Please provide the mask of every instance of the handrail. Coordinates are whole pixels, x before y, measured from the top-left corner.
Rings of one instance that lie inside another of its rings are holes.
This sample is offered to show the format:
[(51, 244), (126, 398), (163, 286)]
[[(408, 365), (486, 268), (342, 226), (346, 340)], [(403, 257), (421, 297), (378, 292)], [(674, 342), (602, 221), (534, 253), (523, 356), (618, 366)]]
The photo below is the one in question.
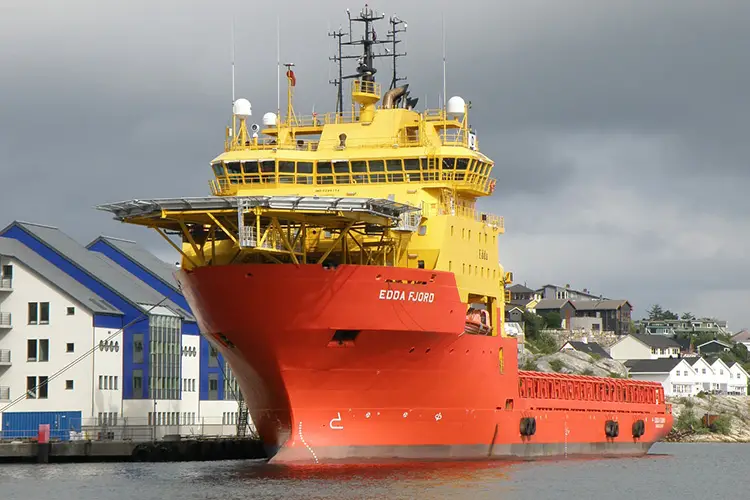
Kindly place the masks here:
[(11, 363), (11, 351), (8, 349), (0, 349), (0, 363)]
[(3, 326), (8, 327), (12, 326), (12, 320), (11, 313), (7, 312), (0, 312), (0, 326)]
[(3, 277), (1, 278), (0, 279), (0, 289), (12, 289), (12, 286), (13, 278)]

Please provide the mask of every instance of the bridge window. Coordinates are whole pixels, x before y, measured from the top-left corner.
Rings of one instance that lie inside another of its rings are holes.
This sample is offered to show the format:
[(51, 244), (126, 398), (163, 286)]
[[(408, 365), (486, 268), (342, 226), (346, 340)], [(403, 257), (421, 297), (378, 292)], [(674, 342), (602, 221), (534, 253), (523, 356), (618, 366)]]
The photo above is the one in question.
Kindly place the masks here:
[(224, 176), (225, 174), (223, 164), (220, 162), (212, 165), (212, 168), (216, 176)]
[(385, 164), (384, 160), (369, 160), (370, 182), (376, 183), (377, 182), (386, 182), (385, 168)]
[(288, 184), (294, 183), (294, 179), (295, 165), (293, 161), (278, 161), (278, 173), (279, 171), (278, 181), (279, 183)]
[(404, 178), (403, 173), (403, 164), (401, 159), (389, 159), (386, 161), (387, 173), (388, 171), (387, 177), (389, 182), (403, 182)]
[(332, 171), (332, 162), (317, 162), (317, 184), (333, 184), (333, 180)]
[(404, 159), (404, 167), (407, 172), (407, 177), (409, 181), (418, 182), (421, 180), (420, 169), (420, 160), (416, 158), (412, 159)]
[(336, 184), (351, 184), (351, 179), (349, 167), (349, 162), (342, 160), (336, 160), (333, 163), (334, 174), (336, 172), (335, 181)]
[(313, 184), (313, 178), (311, 174), (313, 173), (313, 166), (312, 162), (297, 162), (297, 174), (296, 182), (299, 184)]
[(367, 174), (367, 162), (362, 160), (357, 161), (352, 161), (350, 167), (351, 165), (351, 170), (354, 175), (352, 176), (355, 183), (366, 183), (370, 181)]

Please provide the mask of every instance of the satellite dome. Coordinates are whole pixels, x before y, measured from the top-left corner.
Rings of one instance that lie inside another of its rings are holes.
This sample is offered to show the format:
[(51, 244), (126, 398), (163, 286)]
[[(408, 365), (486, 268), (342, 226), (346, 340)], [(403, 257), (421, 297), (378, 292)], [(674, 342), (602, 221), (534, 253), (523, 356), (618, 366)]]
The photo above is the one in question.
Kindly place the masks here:
[(464, 99), (459, 96), (453, 96), (448, 100), (447, 105), (447, 113), (454, 114), (464, 114), (465, 110), (465, 103)]
[(264, 114), (262, 121), (264, 126), (276, 126), (277, 118), (276, 114), (272, 112), (268, 112)]
[(233, 114), (238, 117), (243, 118), (248, 117), (252, 115), (250, 102), (246, 99), (240, 98), (234, 102), (233, 107)]

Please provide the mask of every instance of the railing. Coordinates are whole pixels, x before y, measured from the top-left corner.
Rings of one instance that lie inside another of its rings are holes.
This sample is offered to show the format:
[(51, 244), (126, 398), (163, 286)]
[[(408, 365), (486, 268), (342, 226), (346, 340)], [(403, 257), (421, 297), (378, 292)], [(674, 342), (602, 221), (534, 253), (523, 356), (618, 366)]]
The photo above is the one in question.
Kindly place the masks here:
[(504, 229), (504, 217), (478, 211), (474, 208), (458, 205), (450, 206), (446, 203), (436, 203), (430, 205), (430, 213), (433, 215), (450, 215), (473, 219), (476, 221), (485, 223), (489, 226)]
[(10, 387), (6, 386), (0, 386), (0, 401), (9, 401), (10, 399)]
[(5, 312), (0, 312), (0, 328), (11, 328), (12, 326), (12, 320), (11, 313)]
[(519, 396), (523, 398), (583, 401), (592, 401), (641, 404), (661, 404), (665, 403), (664, 390), (660, 383), (652, 382), (643, 382), (621, 379), (615, 379), (576, 375), (569, 375), (524, 371), (519, 371)]
[(0, 349), (0, 365), (6, 364), (7, 365), (11, 364), (11, 351), (8, 349)]
[(8, 277), (4, 277), (0, 278), (0, 290), (10, 290), (12, 289), (12, 285), (13, 279)]
[(359, 80), (354, 80), (352, 83), (352, 93), (355, 94), (355, 93), (373, 95), (380, 97), (381, 93), (381, 86), (378, 82)]

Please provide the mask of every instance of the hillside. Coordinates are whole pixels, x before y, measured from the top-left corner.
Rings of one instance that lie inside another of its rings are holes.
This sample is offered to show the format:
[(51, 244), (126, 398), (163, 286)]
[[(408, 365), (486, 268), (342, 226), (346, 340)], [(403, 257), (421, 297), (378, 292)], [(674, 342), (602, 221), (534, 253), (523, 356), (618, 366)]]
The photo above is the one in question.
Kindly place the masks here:
[(619, 362), (606, 358), (597, 358), (585, 353), (568, 350), (545, 355), (536, 355), (527, 351), (519, 353), (518, 362), (520, 370), (551, 372), (621, 378), (627, 377), (626, 368)]

